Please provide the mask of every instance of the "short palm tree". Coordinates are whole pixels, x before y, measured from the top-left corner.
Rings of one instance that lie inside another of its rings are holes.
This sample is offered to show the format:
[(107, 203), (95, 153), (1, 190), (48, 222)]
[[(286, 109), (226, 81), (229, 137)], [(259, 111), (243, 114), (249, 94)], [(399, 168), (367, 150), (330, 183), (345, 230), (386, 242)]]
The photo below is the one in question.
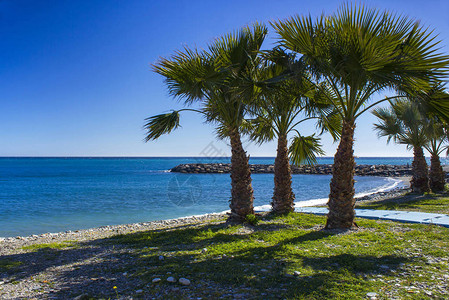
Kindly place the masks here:
[(448, 148), (445, 144), (448, 140), (447, 131), (448, 125), (436, 112), (435, 108), (431, 104), (443, 103), (448, 100), (449, 95), (445, 90), (444, 83), (438, 83), (429, 90), (424, 93), (421, 93), (412, 98), (412, 101), (421, 103), (420, 108), (421, 112), (425, 118), (426, 125), (425, 126), (425, 133), (428, 139), (428, 143), (424, 147), (431, 155), (431, 162), (429, 176), (429, 181), (430, 187), (433, 192), (440, 192), (444, 190), (445, 184), (445, 173), (442, 168), (439, 156), (444, 150)]
[[(292, 189), (292, 182), (290, 160), (297, 165), (304, 163), (311, 164), (316, 163), (316, 155), (324, 155), (319, 139), (315, 135), (305, 136), (301, 135), (298, 127), (302, 122), (313, 119), (318, 119), (322, 128), (329, 130), (334, 134), (338, 134), (339, 122), (332, 113), (332, 107), (323, 97), (319, 97), (313, 85), (306, 80), (300, 78), (296, 75), (286, 80), (277, 80), (292, 75), (291, 68), (294, 63), (294, 55), (286, 53), (283, 49), (276, 48), (264, 53), (265, 63), (259, 70), (258, 80), (265, 82), (257, 100), (252, 103), (250, 111), (255, 118), (251, 120), (252, 129), (250, 133), (251, 139), (260, 144), (277, 138), (277, 153), (274, 166), (274, 190), (272, 200), (272, 211), (280, 215), (294, 211), (294, 203), (295, 195)], [(289, 147), (288, 143), (288, 137), (291, 132), (295, 134)], [(303, 76), (308, 76), (304, 72)], [(323, 124), (323, 120), (328, 121)]]
[(374, 100), (374, 96), (381, 92), (395, 90), (408, 92), (428, 89), (434, 82), (446, 76), (449, 57), (438, 53), (438, 41), (415, 21), (402, 16), (363, 7), (345, 5), (334, 14), (317, 18), (296, 16), (283, 21), (277, 21), (272, 24), (280, 37), (280, 42), (282, 46), (300, 55), (300, 59), (309, 65), (309, 69), (316, 75), (315, 82), (317, 86), (324, 85), (332, 89), (334, 96), (329, 99), (338, 110), (343, 121), (341, 139), (334, 158), (333, 175), (330, 186), (329, 207), (326, 228), (331, 229), (336, 228), (345, 229), (353, 227), (355, 214), (354, 185), (355, 162), (353, 153), (354, 133), (357, 118), (381, 102), (394, 99), (398, 96), (388, 97)]
[(253, 70), (258, 64), (260, 48), (267, 33), (267, 28), (260, 24), (256, 24), (252, 27), (245, 27), (237, 33), (227, 35), (214, 41), (207, 50), (201, 51), (186, 49), (177, 53), (169, 59), (161, 59), (154, 67), (155, 71), (165, 77), (165, 81), (171, 94), (176, 97), (185, 100), (185, 105), (195, 104), (199, 107), (195, 109), (187, 108), (177, 111), (148, 118), (145, 127), (147, 131), (146, 141), (153, 140), (179, 127), (180, 112), (184, 110), (196, 111), (205, 116), (206, 122), (215, 124), (217, 133), (220, 138), (229, 138), (231, 146), (231, 219), (242, 220), (248, 215), (254, 213), (253, 206), (253, 191), (251, 183), (251, 174), (249, 166), (249, 158), (243, 148), (241, 140), (242, 123), (244, 122), (248, 104), (251, 100), (252, 95), (250, 87), (246, 90), (240, 87), (244, 86), (249, 87)]
[(440, 158), (440, 154), (444, 151), (449, 147), (445, 144), (447, 141), (447, 133), (444, 124), (436, 118), (429, 117), (427, 120), (427, 124), (425, 129), (425, 133), (428, 138), (428, 143), (423, 147), (431, 154), (431, 162), (429, 176), (429, 181), (430, 189), (434, 192), (440, 192), (444, 191), (445, 183), (445, 173), (441, 165)]
[(396, 143), (406, 145), (408, 149), (413, 149), (414, 155), (412, 166), (412, 174), (411, 187), (414, 192), (424, 193), (430, 191), (429, 183), (428, 168), (424, 155), (423, 148), (430, 142), (426, 133), (426, 120), (419, 108), (411, 102), (407, 100), (400, 100), (393, 103), (390, 108), (379, 108), (374, 110), (373, 114), (379, 119), (379, 123), (375, 124), (374, 127), (378, 132), (378, 136), (387, 136), (387, 143), (393, 139)]

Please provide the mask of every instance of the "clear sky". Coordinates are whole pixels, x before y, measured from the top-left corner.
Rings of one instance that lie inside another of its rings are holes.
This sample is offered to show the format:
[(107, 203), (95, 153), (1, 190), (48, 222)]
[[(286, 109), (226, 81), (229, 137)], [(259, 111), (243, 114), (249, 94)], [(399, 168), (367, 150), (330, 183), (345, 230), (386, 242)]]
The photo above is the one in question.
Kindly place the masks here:
[[(225, 143), (215, 138), (212, 127), (204, 124), (197, 114), (184, 114), (181, 118), (183, 128), (152, 143), (143, 143), (144, 132), (142, 126), (146, 117), (180, 107), (179, 103), (168, 95), (162, 77), (150, 71), (150, 64), (156, 62), (159, 56), (167, 57), (185, 45), (203, 47), (215, 38), (255, 21), (267, 22), (288, 17), (294, 14), (311, 14), (316, 16), (323, 12), (331, 12), (341, 5), (342, 1), (261, 1), (194, 1), (76, 0), (29, 0), (0, 0), (0, 156), (200, 156), (210, 143), (222, 151), (230, 153)], [(449, 0), (364, 1), (367, 6), (390, 10), (416, 18), (435, 30), (443, 41), (442, 51), (449, 52)], [(356, 131), (355, 154), (359, 156), (411, 156), (404, 146), (386, 145), (385, 139), (378, 139), (372, 128), (375, 118), (368, 114), (359, 119)], [(251, 156), (275, 156), (276, 146), (272, 143), (261, 146), (248, 145), (247, 150)], [(322, 137), (327, 156), (333, 156), (337, 145), (327, 136)], [(312, 133), (315, 125), (311, 123), (300, 129), (306, 133)], [(273, 43), (275, 35), (271, 27), (267, 48)]]

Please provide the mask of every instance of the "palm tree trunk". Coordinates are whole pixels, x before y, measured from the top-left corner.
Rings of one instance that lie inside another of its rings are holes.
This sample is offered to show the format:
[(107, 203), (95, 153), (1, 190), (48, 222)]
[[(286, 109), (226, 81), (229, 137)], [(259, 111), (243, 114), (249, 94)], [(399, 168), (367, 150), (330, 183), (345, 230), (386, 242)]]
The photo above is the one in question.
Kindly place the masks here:
[(236, 129), (230, 134), (231, 150), (232, 154), (231, 159), (231, 201), (230, 205), (231, 211), (230, 219), (239, 221), (243, 221), (247, 215), (254, 214), (253, 201), (253, 189), (251, 183), (251, 173), (249, 165), (249, 158), (244, 150), (241, 141), (240, 134)]
[(428, 172), (428, 167), (423, 152), (422, 147), (414, 147), (414, 159), (412, 165), (412, 171), (411, 188), (413, 192), (423, 193), (430, 192)]
[(329, 203), (328, 201), (329, 211), (327, 218), (326, 229), (348, 229), (352, 227), (354, 223), (355, 212), (354, 209), (355, 203), (354, 196), (355, 192), (354, 187), (354, 182), (355, 162), (353, 152), (354, 134), (355, 126), (354, 122), (350, 122), (344, 121), (342, 131), (340, 143), (334, 158), (333, 171), (330, 186)]
[(438, 155), (433, 155), (432, 153), (431, 158), (431, 162), (429, 178), (430, 187), (433, 192), (440, 192), (444, 191), (445, 181), (445, 174), (442, 167), (441, 166), (440, 159)]
[(274, 171), (274, 191), (272, 199), (272, 211), (276, 213), (283, 214), (295, 211), (294, 210), (294, 202), (295, 196), (292, 190), (292, 184), (291, 169), (289, 161), (288, 152), (288, 145), (287, 136), (279, 136), (278, 141), (277, 155), (275, 160)]

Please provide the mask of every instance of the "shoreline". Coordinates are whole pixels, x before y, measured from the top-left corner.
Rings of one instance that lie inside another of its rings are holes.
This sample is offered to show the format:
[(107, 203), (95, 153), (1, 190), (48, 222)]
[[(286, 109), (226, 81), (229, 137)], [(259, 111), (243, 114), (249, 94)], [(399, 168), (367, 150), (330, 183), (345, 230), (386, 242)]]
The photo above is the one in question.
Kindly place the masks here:
[[(61, 232), (37, 234), (25, 236), (5, 237), (0, 237), (0, 255), (14, 249), (32, 244), (51, 243), (70, 240), (77, 241), (85, 241), (109, 237), (115, 235), (142, 231), (168, 229), (183, 226), (198, 225), (206, 222), (226, 218), (228, 211), (219, 212), (188, 216), (170, 219), (115, 225), (109, 225), (86, 229), (74, 230), (70, 230)], [(399, 188), (394, 184), (389, 189), (388, 187), (371, 193), (360, 193), (355, 196), (356, 202), (363, 201), (383, 200), (403, 194), (408, 191), (409, 181), (409, 177), (387, 177), (394, 180), (398, 185), (401, 181), (405, 187)], [(327, 198), (322, 198), (295, 202), (295, 207), (316, 206), (324, 206), (327, 202)], [(269, 205), (254, 207), (257, 213), (269, 211), (269, 209), (264, 209), (260, 210), (260, 208), (267, 208), (272, 207)]]
[(184, 226), (193, 225), (198, 225), (208, 221), (211, 221), (223, 218), (227, 215), (223, 213), (210, 213), (199, 216), (193, 216), (171, 219), (127, 224), (102, 226), (94, 228), (77, 230), (70, 230), (62, 232), (37, 234), (27, 236), (5, 237), (0, 237), (0, 256), (11, 251), (11, 250), (26, 246), (33, 244), (43, 244), (67, 241), (83, 242), (107, 238), (116, 235), (152, 230), (173, 229)]

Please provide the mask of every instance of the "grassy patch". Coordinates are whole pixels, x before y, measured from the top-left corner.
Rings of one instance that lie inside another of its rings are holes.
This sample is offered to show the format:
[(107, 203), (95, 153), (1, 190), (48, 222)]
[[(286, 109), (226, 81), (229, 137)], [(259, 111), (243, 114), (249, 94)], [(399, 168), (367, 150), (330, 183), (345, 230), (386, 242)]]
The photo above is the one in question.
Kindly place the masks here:
[(449, 195), (447, 194), (440, 195), (432, 194), (420, 195), (408, 194), (403, 196), (390, 199), (359, 204), (357, 208), (371, 209), (392, 210), (397, 210), (418, 211), (423, 212), (436, 213), (449, 214)]
[[(326, 222), (324, 217), (294, 213), (284, 217), (264, 217), (257, 226), (245, 225), (228, 226), (224, 224), (210, 224), (194, 227), (120, 235), (113, 238), (107, 242), (129, 247), (135, 261), (128, 269), (131, 274), (149, 283), (156, 277), (165, 278), (169, 276), (190, 278), (193, 286), (188, 290), (189, 296), (211, 298), (229, 295), (242, 294), (246, 299), (251, 297), (298, 299), (363, 299), (368, 292), (377, 292), (381, 298), (399, 297), (406, 299), (422, 299), (428, 293), (443, 298), (444, 292), (436, 287), (443, 282), (448, 270), (449, 250), (449, 229), (435, 226), (415, 225), (358, 219), (359, 230), (340, 233), (321, 230), (317, 225)], [(163, 282), (151, 287), (157, 289), (170, 288), (170, 284)]]
[(59, 249), (74, 248), (78, 247), (75, 241), (64, 241), (62, 242), (49, 243), (39, 244), (35, 244), (22, 247), (23, 250), (27, 250), (34, 251), (49, 249)]
[(2, 259), (0, 259), (0, 271), (8, 271), (16, 268), (23, 264), (19, 261), (14, 261)]

